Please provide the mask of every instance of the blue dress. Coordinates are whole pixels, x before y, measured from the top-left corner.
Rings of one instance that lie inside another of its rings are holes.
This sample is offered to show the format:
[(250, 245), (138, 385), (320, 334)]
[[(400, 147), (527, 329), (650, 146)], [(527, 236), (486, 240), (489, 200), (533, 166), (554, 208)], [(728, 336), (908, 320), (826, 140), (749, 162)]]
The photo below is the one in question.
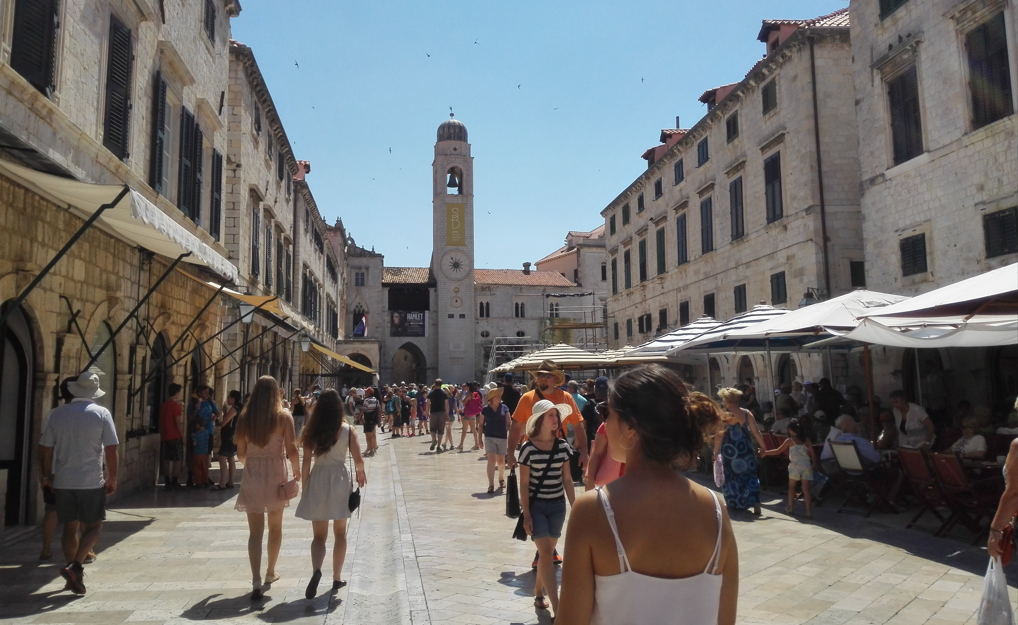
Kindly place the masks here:
[(722, 458), (725, 480), (722, 490), (728, 507), (732, 509), (748, 509), (760, 503), (760, 482), (758, 476), (758, 466), (749, 429), (747, 424), (727, 425), (720, 450)]

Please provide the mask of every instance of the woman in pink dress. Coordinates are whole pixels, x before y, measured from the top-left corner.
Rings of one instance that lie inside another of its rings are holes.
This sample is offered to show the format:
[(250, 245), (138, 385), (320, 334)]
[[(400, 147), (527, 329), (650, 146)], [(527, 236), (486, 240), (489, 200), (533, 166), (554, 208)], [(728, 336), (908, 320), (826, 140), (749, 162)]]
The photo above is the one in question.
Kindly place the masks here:
[(261, 574), (262, 542), (267, 516), (268, 520), (268, 563), (265, 580), (269, 585), (280, 578), (275, 571), (282, 539), (281, 533), (283, 509), (290, 504), (282, 493), (281, 484), (288, 481), (286, 461), (290, 461), (294, 478), (300, 479), (299, 457), (296, 445), (293, 419), (282, 405), (276, 380), (270, 376), (262, 376), (257, 382), (248, 402), (244, 407), (238, 421), (235, 437), (238, 457), (245, 466), (235, 509), (247, 513), (249, 528), (248, 552), (252, 573), (253, 590), (251, 600), (262, 599), (262, 581)]

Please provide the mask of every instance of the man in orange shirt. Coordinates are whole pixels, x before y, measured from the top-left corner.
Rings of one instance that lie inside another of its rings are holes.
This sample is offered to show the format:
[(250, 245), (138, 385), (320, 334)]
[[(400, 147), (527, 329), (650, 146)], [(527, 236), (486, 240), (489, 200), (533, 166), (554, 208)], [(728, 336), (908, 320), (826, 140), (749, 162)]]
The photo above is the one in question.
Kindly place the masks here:
[(545, 360), (536, 372), (537, 388), (522, 395), (512, 417), (512, 421), (508, 442), (508, 463), (510, 468), (517, 466), (516, 449), (522, 437), (527, 421), (532, 415), (533, 404), (542, 399), (546, 399), (555, 404), (567, 404), (572, 408), (572, 412), (562, 419), (560, 437), (564, 439), (566, 426), (572, 424), (577, 450), (580, 455), (579, 463), (581, 467), (586, 465), (588, 458), (588, 446), (582, 417), (571, 394), (559, 388), (565, 381), (565, 375), (551, 360)]

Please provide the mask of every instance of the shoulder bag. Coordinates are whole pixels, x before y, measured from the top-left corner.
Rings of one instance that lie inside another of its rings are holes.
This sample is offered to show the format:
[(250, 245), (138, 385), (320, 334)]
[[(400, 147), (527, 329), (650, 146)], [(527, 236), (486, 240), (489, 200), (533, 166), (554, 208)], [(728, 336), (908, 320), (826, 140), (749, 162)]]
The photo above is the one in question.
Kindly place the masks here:
[[(553, 444), (549, 459), (539, 479), (535, 490), (529, 490), (529, 500), (532, 502), (535, 492), (539, 492), (550, 470), (551, 465), (554, 459), (560, 440), (556, 438)], [(521, 513), (513, 533), (512, 537), (518, 540), (525, 541), (529, 538), (524, 526), (524, 520), (525, 516)]]
[[(356, 466), (354, 464), (349, 472), (351, 481), (351, 490), (348, 501), (348, 507), (351, 513), (355, 511), (359, 508), (361, 501), (361, 495), (359, 486), (353, 491), (353, 485), (356, 481)], [(348, 438), (347, 460), (352, 464), (352, 457), (349, 451), (349, 435)], [(351, 427), (348, 425), (344, 425), (344, 427)]]
[(295, 475), (294, 478), (284, 482), (279, 485), (279, 497), (284, 501), (288, 501), (293, 499), (298, 495), (299, 490), (297, 477)]

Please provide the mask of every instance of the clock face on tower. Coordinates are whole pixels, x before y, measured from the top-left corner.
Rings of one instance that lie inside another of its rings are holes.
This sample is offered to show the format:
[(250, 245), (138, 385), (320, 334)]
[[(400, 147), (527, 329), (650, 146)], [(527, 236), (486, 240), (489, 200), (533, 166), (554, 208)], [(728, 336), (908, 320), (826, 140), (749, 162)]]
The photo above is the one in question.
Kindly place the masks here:
[(446, 253), (440, 261), (442, 274), (448, 279), (454, 281), (462, 280), (468, 276), (471, 269), (467, 255), (463, 252), (458, 250), (453, 250)]

